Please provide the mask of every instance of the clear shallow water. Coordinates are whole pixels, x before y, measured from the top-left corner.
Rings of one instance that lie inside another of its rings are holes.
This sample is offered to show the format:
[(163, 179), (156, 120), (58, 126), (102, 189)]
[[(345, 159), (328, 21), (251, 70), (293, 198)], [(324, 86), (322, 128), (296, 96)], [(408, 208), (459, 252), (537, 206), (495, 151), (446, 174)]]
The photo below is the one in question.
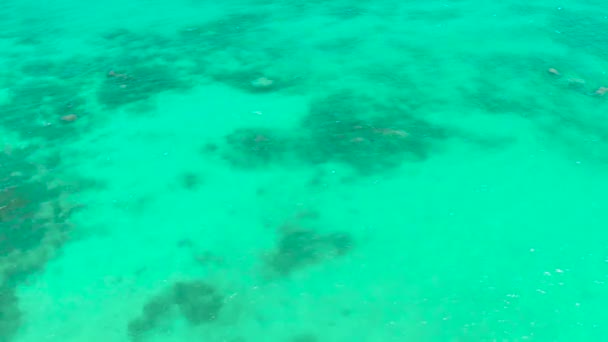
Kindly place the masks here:
[(11, 0), (0, 4), (0, 122), (3, 152), (0, 156), (0, 274), (0, 341), (514, 341), (600, 341), (606, 334), (608, 254), (606, 200), (607, 103), (605, 95), (608, 47), (602, 34), (608, 27), (603, 3), (592, 1), (487, 4), (475, 1), (412, 2), (378, 1), (230, 1), (219, 5), (201, 1), (120, 1), (92, 4), (57, 1), (47, 4)]

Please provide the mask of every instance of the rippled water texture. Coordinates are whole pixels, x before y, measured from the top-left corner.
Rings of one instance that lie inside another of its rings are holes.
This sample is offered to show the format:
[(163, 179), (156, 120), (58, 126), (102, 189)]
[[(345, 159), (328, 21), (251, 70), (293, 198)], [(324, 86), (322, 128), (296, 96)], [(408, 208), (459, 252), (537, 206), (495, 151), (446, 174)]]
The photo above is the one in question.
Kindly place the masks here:
[(608, 334), (608, 197), (608, 6), (602, 1), (518, 1), (272, 0), (237, 1), (167, 0), (51, 1), (5, 0), (0, 3), (0, 331), (0, 342), (94, 342), (223, 341), (227, 342), (544, 341), (603, 341)]

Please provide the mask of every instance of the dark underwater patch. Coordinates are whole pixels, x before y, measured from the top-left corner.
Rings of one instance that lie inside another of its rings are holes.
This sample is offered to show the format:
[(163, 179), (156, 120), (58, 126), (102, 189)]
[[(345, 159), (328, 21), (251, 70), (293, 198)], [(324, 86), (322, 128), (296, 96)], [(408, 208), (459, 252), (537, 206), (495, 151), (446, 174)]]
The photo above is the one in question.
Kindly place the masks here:
[(177, 313), (192, 326), (196, 326), (212, 322), (216, 320), (223, 305), (223, 297), (216, 288), (202, 281), (190, 281), (184, 282), (180, 281), (175, 283), (169, 288), (154, 296), (144, 305), (141, 315), (133, 320), (128, 325), (128, 333), (133, 341), (138, 341), (145, 339), (145, 335), (162, 325), (165, 320), (171, 319), (173, 314)]

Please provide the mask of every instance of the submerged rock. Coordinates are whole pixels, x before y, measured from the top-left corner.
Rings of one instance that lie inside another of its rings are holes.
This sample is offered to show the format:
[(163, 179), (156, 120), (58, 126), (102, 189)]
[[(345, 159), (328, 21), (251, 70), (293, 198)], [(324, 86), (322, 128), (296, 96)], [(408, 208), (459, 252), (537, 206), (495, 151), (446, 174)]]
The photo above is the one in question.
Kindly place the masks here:
[(69, 114), (61, 117), (60, 120), (64, 122), (73, 122), (77, 120), (78, 118), (79, 117), (75, 114)]
[(275, 83), (274, 81), (265, 77), (261, 77), (252, 81), (251, 84), (254, 88), (268, 88), (272, 87)]

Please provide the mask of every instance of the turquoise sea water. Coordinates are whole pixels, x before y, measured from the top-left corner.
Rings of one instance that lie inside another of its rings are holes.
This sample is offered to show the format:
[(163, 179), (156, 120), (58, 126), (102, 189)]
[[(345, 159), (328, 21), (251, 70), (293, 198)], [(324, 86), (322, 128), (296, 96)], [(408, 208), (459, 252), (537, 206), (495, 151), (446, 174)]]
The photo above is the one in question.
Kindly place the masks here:
[(359, 342), (363, 341), (603, 341), (608, 335), (608, 88), (608, 7), (603, 1), (516, 1), (272, 0), (110, 0), (105, 2), (2, 0), (0, 8), (0, 342), (93, 341)]

